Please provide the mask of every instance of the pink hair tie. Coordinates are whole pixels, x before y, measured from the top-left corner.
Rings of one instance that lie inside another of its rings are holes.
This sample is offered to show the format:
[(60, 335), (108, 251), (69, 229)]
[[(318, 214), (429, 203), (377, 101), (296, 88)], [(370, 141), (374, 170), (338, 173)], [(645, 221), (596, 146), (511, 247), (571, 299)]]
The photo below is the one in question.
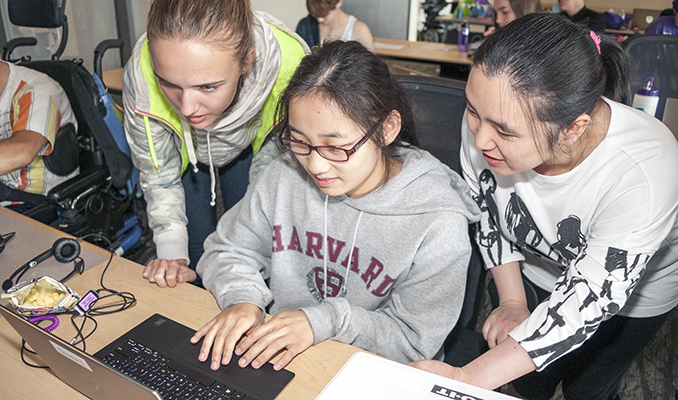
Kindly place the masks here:
[(590, 35), (596, 45), (598, 53), (601, 54), (601, 50), (600, 45), (601, 41), (601, 37), (591, 30), (590, 33)]

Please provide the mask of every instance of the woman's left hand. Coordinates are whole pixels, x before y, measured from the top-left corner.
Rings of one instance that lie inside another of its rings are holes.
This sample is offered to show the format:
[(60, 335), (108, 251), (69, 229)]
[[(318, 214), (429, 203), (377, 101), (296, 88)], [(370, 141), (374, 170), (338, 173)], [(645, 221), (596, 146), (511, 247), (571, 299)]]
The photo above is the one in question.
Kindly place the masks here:
[(251, 363), (253, 368), (259, 368), (282, 350), (286, 350), (280, 359), (274, 365), (275, 371), (283, 368), (298, 354), (304, 351), (313, 344), (314, 338), (310, 323), (302, 310), (279, 312), (268, 321), (251, 332), (235, 349), (236, 355), (242, 355), (239, 361), (239, 366), (244, 367)]

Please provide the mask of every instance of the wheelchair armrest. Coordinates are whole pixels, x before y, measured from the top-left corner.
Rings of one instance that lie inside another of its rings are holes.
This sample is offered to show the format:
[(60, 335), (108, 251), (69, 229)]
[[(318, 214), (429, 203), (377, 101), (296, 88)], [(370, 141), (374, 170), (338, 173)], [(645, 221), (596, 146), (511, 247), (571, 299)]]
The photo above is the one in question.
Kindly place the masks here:
[(103, 80), (103, 74), (102, 61), (104, 54), (108, 49), (113, 48), (117, 48), (122, 49), (124, 46), (124, 41), (120, 39), (110, 39), (102, 41), (98, 44), (94, 51), (94, 72), (99, 78)]
[(2, 60), (10, 62), (11, 53), (18, 47), (31, 46), (37, 45), (37, 39), (33, 37), (21, 37), (15, 38), (7, 41), (2, 50)]
[(89, 188), (95, 187), (106, 182), (109, 175), (107, 169), (101, 165), (85, 172), (82, 172), (78, 175), (62, 183), (51, 189), (47, 195), (48, 200), (53, 203), (57, 203), (62, 202), (68, 199), (72, 199), (79, 195)]

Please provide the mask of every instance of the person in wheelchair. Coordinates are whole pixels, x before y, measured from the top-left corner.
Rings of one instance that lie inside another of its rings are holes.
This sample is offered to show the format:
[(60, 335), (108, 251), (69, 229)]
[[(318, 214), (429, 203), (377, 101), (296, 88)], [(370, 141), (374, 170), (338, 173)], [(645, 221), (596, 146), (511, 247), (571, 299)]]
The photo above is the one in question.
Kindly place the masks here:
[[(249, 182), (251, 163), (254, 171), (257, 160), (271, 160), (260, 152), (252, 164), (253, 154), (257, 152), (274, 125), (274, 111), (278, 96), (284, 89), (301, 59), (309, 50), (304, 41), (281, 22), (268, 14), (252, 11), (248, 0), (154, 0), (149, 10), (147, 32), (138, 40), (123, 75), (124, 124), (134, 163), (139, 170), (141, 184), (147, 204), (149, 224), (154, 233), (157, 258), (148, 263), (142, 276), (162, 287), (190, 281), (200, 285), (200, 279), (193, 270), (203, 252), (203, 242), (217, 225), (216, 188), (218, 180), (224, 209), (228, 210), (244, 196)], [(266, 146), (277, 152), (275, 146)]]
[(55, 186), (78, 174), (77, 164), (62, 168), (51, 168), (49, 156), (53, 154), (58, 132), (62, 129), (75, 133), (77, 123), (66, 94), (59, 84), (46, 75), (32, 69), (0, 61), (0, 205), (22, 213), (41, 203), (46, 201), (45, 195)]

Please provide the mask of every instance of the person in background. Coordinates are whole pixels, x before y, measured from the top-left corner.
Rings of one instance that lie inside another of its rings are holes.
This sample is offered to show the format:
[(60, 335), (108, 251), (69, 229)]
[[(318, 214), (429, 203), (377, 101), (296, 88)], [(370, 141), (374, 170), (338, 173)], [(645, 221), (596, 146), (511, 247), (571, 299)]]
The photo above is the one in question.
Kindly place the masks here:
[(340, 9), (343, 0), (307, 0), (307, 8), (310, 14), (301, 20), (297, 26), (296, 31), (306, 42), (311, 47), (319, 45), (331, 40), (340, 40), (344, 41), (355, 40), (360, 42), (369, 50), (374, 51), (374, 41), (370, 29), (365, 23), (360, 21), (353, 15), (349, 15)]
[(60, 85), (48, 76), (32, 69), (0, 61), (0, 205), (21, 213), (26, 211), (45, 200), (44, 196), (55, 186), (78, 174), (78, 168), (63, 176), (57, 175), (46, 167), (45, 160), (52, 152), (58, 130), (70, 123), (77, 131), (77, 123), (66, 94)]
[(178, 282), (199, 281), (194, 269), (202, 253), (205, 238), (214, 231), (217, 223), (216, 188), (218, 179), (225, 210), (229, 209), (243, 197), (249, 182), (250, 167), (263, 152), (257, 152), (274, 125), (274, 113), (277, 100), (308, 48), (302, 39), (270, 15), (250, 10), (250, 0), (153, 0), (149, 11), (147, 33), (140, 37), (124, 70), (123, 81), (124, 124), (134, 163), (139, 170), (150, 226), (153, 230), (158, 257), (144, 268), (143, 276), (162, 287), (175, 286)]
[[(412, 111), (407, 92), (392, 78), (385, 63), (357, 41), (333, 41), (316, 48), (303, 60), (282, 97), (277, 113), (283, 126), (279, 143), (288, 151), (269, 164), (247, 191), (245, 198), (221, 218), (216, 232), (208, 238), (198, 270), (206, 287), (213, 293), (223, 311), (199, 330), (191, 340), (194, 344), (204, 337), (199, 359), (206, 362), (212, 348), (211, 369), (228, 364), (233, 353), (241, 356), (239, 365), (257, 368), (281, 351), (286, 351), (273, 367), (277, 370), (284, 367), (298, 353), (327, 339), (341, 341), (403, 363), (442, 356), (442, 345), (461, 312), (471, 247), (468, 237), (468, 224), (477, 221), (480, 213), (462, 178), (427, 152), (409, 145), (416, 141)], [(274, 316), (264, 323), (265, 312)]]
[(531, 13), (544, 11), (543, 7), (540, 0), (495, 0), (493, 6), (495, 25), (489, 28), (484, 32), (484, 36), (488, 36), (493, 33), (499, 28), (518, 18)]
[[(463, 127), (461, 160), (463, 172), (483, 213), (476, 240), (498, 290), (499, 305), (486, 320), (482, 330), (491, 350), (461, 368), (434, 361), (418, 362), (415, 366), (481, 387), (493, 389), (511, 381), (518, 394), (527, 399), (551, 399), (559, 382), (566, 400), (614, 400), (627, 370), (678, 304), (678, 168), (678, 143), (666, 126), (652, 116), (618, 102), (628, 89), (629, 57), (619, 45), (555, 14), (537, 13), (517, 19), (486, 39), (476, 52), (466, 88), (467, 112)], [(537, 308), (529, 310), (524, 288), (526, 283), (537, 292)]]
[(674, 11), (674, 15), (670, 16), (662, 16), (650, 24), (645, 31), (645, 35), (678, 35), (678, 0), (673, 0), (672, 7)]
[(561, 10), (561, 14), (569, 18), (573, 22), (582, 25), (599, 34), (604, 32), (606, 27), (605, 22), (605, 18), (603, 14), (592, 10), (586, 7), (584, 0), (558, 0), (558, 3)]

